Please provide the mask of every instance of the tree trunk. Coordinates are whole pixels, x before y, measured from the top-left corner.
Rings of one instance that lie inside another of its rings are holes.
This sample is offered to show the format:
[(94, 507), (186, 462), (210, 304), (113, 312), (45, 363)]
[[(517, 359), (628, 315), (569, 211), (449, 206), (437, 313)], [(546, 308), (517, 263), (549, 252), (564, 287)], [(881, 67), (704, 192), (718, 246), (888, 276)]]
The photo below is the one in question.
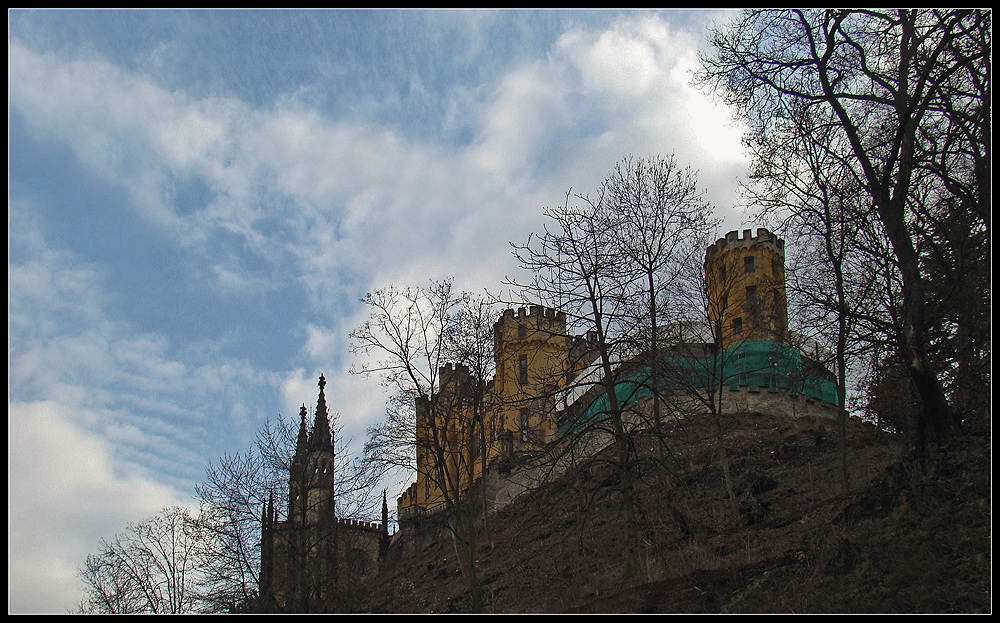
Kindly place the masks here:
[(939, 380), (926, 354), (925, 311), (925, 296), (916, 252), (906, 231), (901, 209), (884, 210), (880, 207), (887, 234), (899, 263), (903, 284), (904, 325), (901, 346), (908, 373), (913, 382), (921, 403), (917, 416), (918, 444), (923, 448), (929, 443), (940, 443), (956, 432), (958, 427)]
[(471, 603), (471, 612), (477, 614), (482, 612), (480, 588), (476, 571), (475, 560), (474, 529), (471, 508), (466, 514), (457, 509), (452, 513), (451, 526), (451, 532), (456, 555), (460, 569), (465, 579), (470, 593)]

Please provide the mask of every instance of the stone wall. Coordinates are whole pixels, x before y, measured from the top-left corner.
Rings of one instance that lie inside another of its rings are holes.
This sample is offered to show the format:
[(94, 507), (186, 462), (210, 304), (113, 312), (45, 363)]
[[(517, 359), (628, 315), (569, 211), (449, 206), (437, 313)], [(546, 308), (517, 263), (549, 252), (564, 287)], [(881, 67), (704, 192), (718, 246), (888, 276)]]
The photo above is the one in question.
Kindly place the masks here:
[[(567, 438), (554, 443), (543, 454), (520, 457), (520, 461), (506, 469), (491, 467), (477, 485), (486, 487), (488, 498), (494, 510), (502, 508), (524, 493), (537, 489), (541, 484), (559, 477), (572, 467), (592, 457), (609, 446), (614, 441), (610, 433), (598, 426), (580, 439)], [(734, 390), (723, 386), (721, 397), (722, 414), (734, 416), (744, 413), (764, 413), (787, 418), (814, 417), (835, 419), (837, 414), (836, 406), (792, 394), (783, 389), (773, 391), (765, 390), (750, 390), (744, 386)], [(708, 417), (703, 400), (691, 394), (678, 394), (673, 397), (677, 409), (691, 413), (701, 411)]]

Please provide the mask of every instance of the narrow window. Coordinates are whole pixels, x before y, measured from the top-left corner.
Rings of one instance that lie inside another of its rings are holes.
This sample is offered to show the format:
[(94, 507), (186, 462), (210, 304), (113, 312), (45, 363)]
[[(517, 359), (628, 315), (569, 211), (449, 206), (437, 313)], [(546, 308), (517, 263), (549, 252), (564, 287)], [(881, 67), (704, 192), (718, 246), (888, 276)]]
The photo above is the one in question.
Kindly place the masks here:
[(757, 287), (753, 286), (747, 287), (746, 296), (747, 312), (751, 323), (755, 326), (759, 326), (761, 323), (761, 308), (757, 292)]
[(753, 256), (747, 256), (744, 263), (745, 273), (752, 273), (755, 271), (754, 258)]
[(743, 324), (741, 318), (735, 318), (733, 321), (733, 330), (735, 334), (740, 335), (743, 333)]
[(520, 418), (521, 440), (523, 442), (528, 441), (528, 411), (523, 409), (519, 412)]
[(779, 276), (780, 270), (780, 262), (775, 259), (771, 259), (772, 271), (772, 275), (776, 280)]
[(519, 380), (522, 385), (527, 384), (528, 380), (528, 376), (527, 355), (520, 355), (518, 364), (519, 366)]
[(526, 326), (524, 325), (519, 325), (518, 330), (518, 338), (521, 339), (525, 339), (526, 337)]

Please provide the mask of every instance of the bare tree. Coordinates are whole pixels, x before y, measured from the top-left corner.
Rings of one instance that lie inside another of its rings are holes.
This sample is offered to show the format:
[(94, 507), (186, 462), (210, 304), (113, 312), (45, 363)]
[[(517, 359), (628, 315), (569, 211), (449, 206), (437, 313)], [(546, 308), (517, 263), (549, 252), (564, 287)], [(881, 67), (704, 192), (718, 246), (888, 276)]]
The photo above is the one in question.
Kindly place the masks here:
[(169, 507), (154, 516), (137, 523), (128, 525), (125, 531), (110, 541), (103, 541), (99, 552), (88, 556), (85, 566), (80, 570), (80, 577), (85, 586), (86, 596), (79, 606), (80, 612), (113, 614), (122, 613), (178, 614), (198, 611), (199, 604), (198, 585), (204, 561), (200, 553), (197, 524), (187, 509), (180, 507)]
[(991, 12), (968, 10), (904, 10), (885, 12), (861, 10), (746, 11), (736, 22), (713, 33), (714, 54), (704, 57), (700, 83), (716, 88), (751, 121), (751, 140), (768, 134), (780, 120), (810, 107), (828, 110), (838, 137), (840, 162), (854, 170), (890, 244), (902, 283), (900, 350), (921, 401), (918, 425), (923, 441), (940, 441), (952, 433), (958, 425), (940, 380), (940, 369), (929, 355), (928, 282), (921, 265), (919, 238), (910, 225), (928, 211), (921, 188), (933, 187), (935, 196), (952, 196), (988, 231), (989, 91), (990, 26)]
[[(754, 361), (746, 356), (746, 346), (763, 337), (780, 344), (787, 344), (787, 333), (780, 311), (784, 306), (783, 289), (776, 286), (783, 277), (780, 267), (771, 267), (770, 276), (749, 278), (748, 270), (756, 273), (758, 266), (747, 267), (743, 253), (720, 252), (714, 245), (709, 250), (703, 265), (690, 265), (678, 276), (684, 285), (678, 290), (687, 301), (683, 308), (686, 312), (673, 326), (665, 341), (670, 347), (670, 354), (663, 359), (663, 377), (674, 392), (674, 403), (680, 417), (710, 417), (712, 424), (719, 465), (725, 487), (731, 521), (737, 521), (740, 511), (726, 436), (728, 430), (727, 419), (734, 410), (729, 398), (729, 389), (748, 384), (752, 375), (769, 375), (772, 381), (792, 367), (773, 349), (768, 362)], [(759, 299), (747, 293), (747, 283), (753, 288), (764, 286)]]
[[(465, 482), (472, 483), (481, 474), (486, 472), (488, 465), (488, 444), (492, 441), (487, 434), (487, 424), (488, 414), (495, 414), (500, 406), (497, 394), (491, 390), (490, 379), (494, 377), (497, 364), (495, 356), (495, 331), (498, 318), (495, 306), (484, 298), (466, 295), (455, 319), (454, 331), (448, 345), (449, 359), (470, 372), (469, 386), (464, 389), (470, 394), (467, 399), (473, 424), (468, 433), (469, 459), (465, 465)], [(484, 485), (480, 490), (480, 498), (482, 522), (490, 549), (494, 546), (489, 521), (490, 504), (487, 490)], [(470, 524), (470, 534), (475, 538), (474, 525)]]
[[(611, 243), (626, 267), (633, 271), (615, 295), (623, 298), (625, 308), (634, 320), (625, 337), (632, 340), (637, 361), (643, 361), (649, 373), (648, 378), (638, 380), (650, 394), (652, 405), (650, 428), (656, 440), (659, 486), (669, 490), (669, 482), (665, 479), (667, 442), (663, 421), (664, 395), (669, 392), (661, 359), (662, 351), (668, 340), (662, 326), (670, 320), (691, 315), (685, 306), (690, 300), (681, 290), (690, 285), (683, 277), (692, 265), (698, 265), (718, 221), (712, 217), (712, 206), (704, 200), (704, 193), (698, 186), (696, 173), (689, 168), (682, 168), (672, 156), (645, 159), (630, 157), (621, 160), (603, 183), (603, 200), (598, 207), (598, 217), (606, 221), (606, 229), (612, 236)], [(642, 410), (633, 410), (638, 418), (646, 417)], [(673, 513), (685, 525), (675, 508)]]
[(352, 352), (372, 358), (352, 370), (359, 374), (377, 374), (392, 394), (386, 420), (374, 427), (364, 455), (383, 469), (418, 469), (418, 481), (434, 492), (439, 509), (434, 518), (442, 519), (453, 540), (460, 568), (469, 589), (473, 611), (481, 612), (481, 596), (476, 564), (477, 543), (475, 513), (468, 493), (476, 474), (476, 466), (483, 453), (483, 427), (491, 341), (483, 338), (492, 327), (487, 311), (468, 294), (455, 292), (452, 280), (432, 282), (428, 288), (388, 288), (372, 291), (363, 300), (370, 308), (370, 319), (352, 332)]
[(258, 432), (254, 444), (248, 448), (210, 463), (204, 481), (194, 488), (202, 510), (198, 522), (203, 535), (210, 538), (203, 539), (201, 545), (206, 564), (201, 596), (210, 611), (223, 612), (239, 609), (253, 611), (262, 607), (257, 601), (259, 597), (260, 545), (263, 512), (269, 502), (283, 497), (288, 484), (289, 457), (294, 446), (293, 430), (290, 423), (278, 418), (266, 422)]
[(757, 183), (746, 188), (749, 202), (758, 208), (760, 217), (778, 221), (780, 231), (793, 234), (797, 260), (792, 266), (790, 284), (801, 325), (811, 338), (832, 345), (833, 365), (837, 378), (838, 410), (839, 481), (841, 492), (847, 492), (849, 485), (846, 446), (848, 371), (851, 357), (859, 354), (858, 319), (878, 317), (880, 307), (872, 296), (873, 280), (881, 275), (856, 232), (872, 229), (872, 208), (858, 199), (864, 195), (863, 182), (854, 176), (855, 170), (843, 162), (844, 149), (838, 149), (837, 122), (827, 110), (798, 107), (795, 115), (784, 118), (750, 144), (755, 156), (751, 180)]
[(626, 420), (623, 402), (629, 398), (618, 395), (625, 370), (623, 365), (630, 357), (626, 336), (633, 324), (627, 310), (628, 301), (617, 295), (634, 273), (613, 245), (612, 223), (601, 216), (604, 197), (575, 196), (581, 205), (570, 206), (571, 193), (567, 193), (565, 206), (545, 209), (547, 222), (543, 234), (531, 236), (525, 245), (514, 245), (514, 252), (523, 269), (535, 276), (526, 284), (509, 283), (520, 288), (526, 297), (565, 312), (571, 324), (591, 337), (589, 346), (595, 356), (591, 371), (574, 382), (593, 386), (600, 396), (598, 411), (590, 414), (590, 421), (577, 423), (575, 430), (578, 438), (589, 435), (594, 427), (605, 427), (611, 438), (618, 493), (621, 501), (624, 531), (624, 577), (631, 578), (638, 572), (639, 538), (636, 511), (636, 471), (635, 424)]

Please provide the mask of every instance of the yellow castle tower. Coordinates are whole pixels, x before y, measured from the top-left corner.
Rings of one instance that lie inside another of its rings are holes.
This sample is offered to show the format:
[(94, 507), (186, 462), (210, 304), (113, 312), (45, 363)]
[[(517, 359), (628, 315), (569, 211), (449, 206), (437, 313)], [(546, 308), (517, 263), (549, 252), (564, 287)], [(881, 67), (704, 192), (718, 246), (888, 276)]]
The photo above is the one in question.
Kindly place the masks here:
[(733, 230), (707, 249), (705, 261), (705, 273), (709, 321), (719, 332), (721, 350), (747, 341), (765, 341), (786, 342), (788, 329), (787, 302), (784, 275), (784, 241), (764, 228), (759, 228), (755, 237), (750, 230), (743, 230), (743, 237)]
[[(557, 391), (565, 386), (566, 376), (570, 363), (567, 356), (569, 339), (566, 333), (566, 317), (564, 312), (538, 306), (506, 310), (494, 326), (496, 376), (494, 382), (495, 403), (494, 418), (490, 425), (491, 438), (503, 442), (502, 434), (507, 433), (510, 437), (506, 450), (516, 453), (538, 451), (555, 438), (556, 426), (552, 413)], [(505, 449), (491, 444), (494, 453)]]
[[(480, 401), (470, 389), (475, 383), (468, 369), (459, 364), (448, 364), (439, 370), (439, 388), (434, 396), (416, 402), (417, 452), (417, 479), (398, 500), (399, 517), (405, 520), (441, 505), (446, 500), (442, 484), (451, 492), (464, 490), (482, 474), (483, 468), (503, 456), (511, 457), (543, 450), (556, 436), (555, 405), (559, 390), (565, 388), (568, 371), (574, 371), (569, 353), (580, 340), (566, 336), (566, 314), (540, 306), (506, 310), (494, 325), (494, 355), (496, 371)], [(471, 427), (482, 432), (480, 436), (467, 434)]]

